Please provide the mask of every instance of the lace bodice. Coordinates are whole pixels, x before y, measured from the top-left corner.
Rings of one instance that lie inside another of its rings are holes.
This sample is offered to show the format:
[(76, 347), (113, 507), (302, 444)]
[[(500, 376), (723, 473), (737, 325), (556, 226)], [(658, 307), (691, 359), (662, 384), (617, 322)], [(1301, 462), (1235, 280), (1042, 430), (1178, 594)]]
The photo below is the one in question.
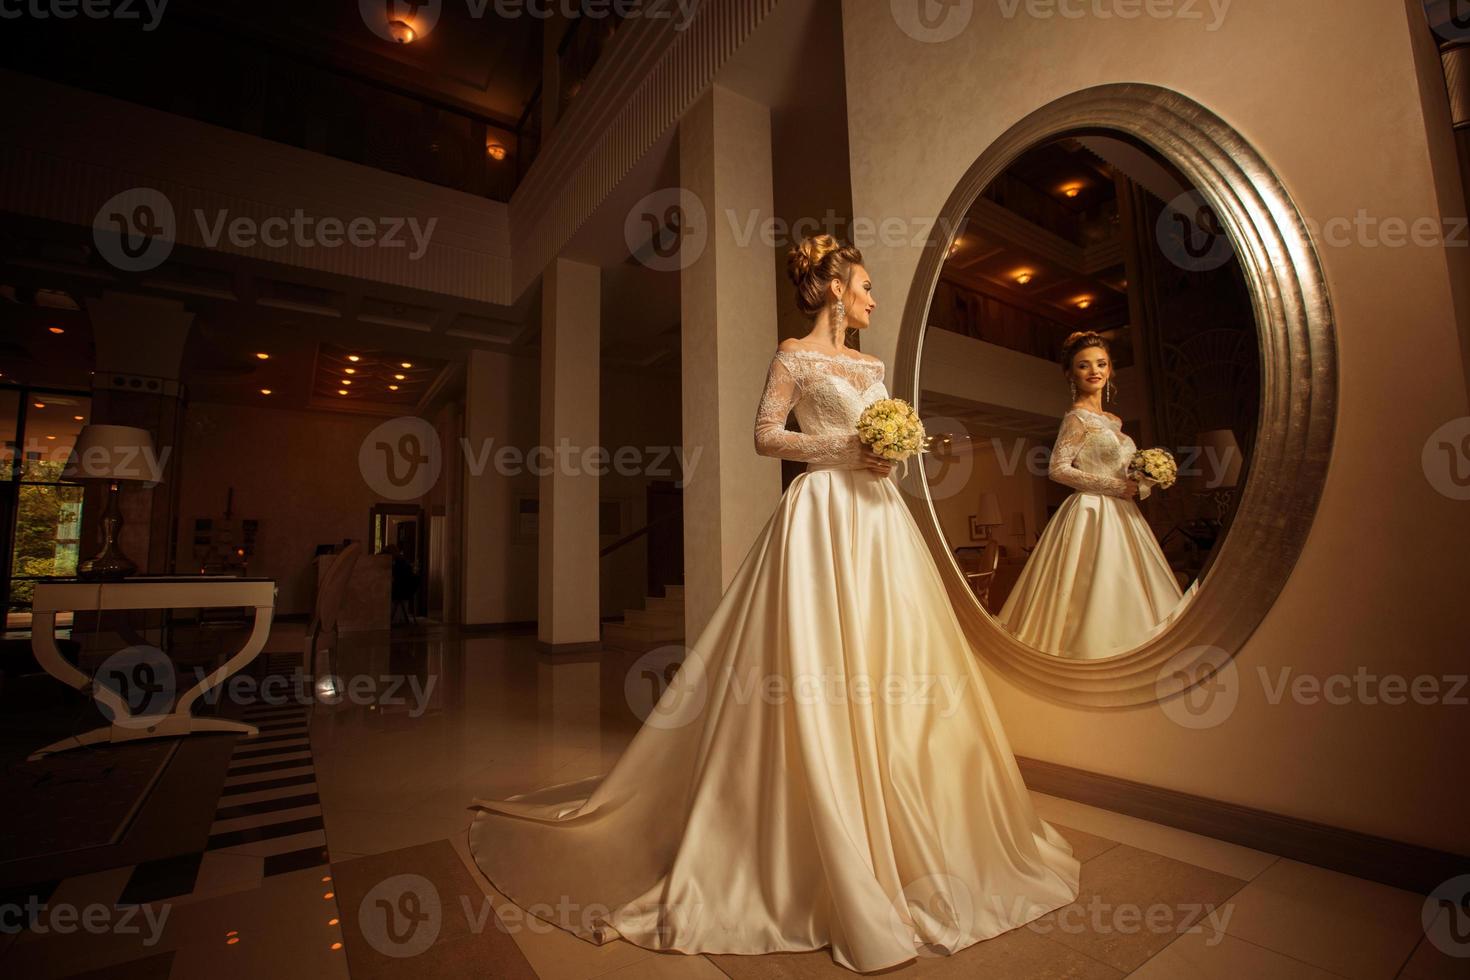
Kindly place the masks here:
[[(847, 468), (861, 468), (861, 444), (856, 432), (856, 422), (864, 408), (874, 401), (889, 397), (883, 384), (884, 366), (880, 361), (801, 350), (778, 350), (773, 358), (756, 415), (754, 436), (756, 451), (762, 455)], [(801, 432), (786, 429), (786, 419), (794, 408)]]
[(1088, 410), (1073, 408), (1063, 418), (1059, 433), (1050, 457), (1048, 473), (1051, 479), (1080, 491), (1122, 497), (1126, 488), (1128, 463), (1136, 449), (1133, 439), (1122, 431), (1121, 424), (1117, 419)]

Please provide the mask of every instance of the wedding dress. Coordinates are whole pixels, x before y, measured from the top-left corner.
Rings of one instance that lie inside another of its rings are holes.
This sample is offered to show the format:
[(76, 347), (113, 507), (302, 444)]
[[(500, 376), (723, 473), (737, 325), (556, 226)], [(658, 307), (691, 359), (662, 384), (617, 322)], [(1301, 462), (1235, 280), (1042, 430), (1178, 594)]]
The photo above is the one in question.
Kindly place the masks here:
[[(950, 953), (1023, 924), (1076, 899), (1080, 867), (1067, 840), (1035, 813), (979, 668), (920, 533), (893, 480), (863, 467), (854, 426), (863, 406), (886, 396), (882, 362), (804, 351), (779, 351), (770, 367), (757, 415), (756, 444), (762, 454), (806, 461), (746, 555), (713, 615), (625, 752), (607, 774), (501, 800), (479, 800), (469, 839), (474, 859), (496, 888), (522, 908), (598, 945), (618, 937), (650, 949), (697, 953), (758, 953), (830, 949), (837, 964), (866, 973), (935, 953)], [(802, 432), (784, 429), (793, 406)]]
[(1047, 467), (1050, 478), (1076, 489), (1051, 517), (997, 618), (1022, 642), (1046, 653), (1074, 659), (1097, 659), (1120, 654), (1147, 641), (1168, 625), (1183, 608), (1181, 589), (1151, 530), (1134, 501), (1124, 497), (1127, 467), (1136, 447), (1114, 416), (1073, 408), (1064, 417)]

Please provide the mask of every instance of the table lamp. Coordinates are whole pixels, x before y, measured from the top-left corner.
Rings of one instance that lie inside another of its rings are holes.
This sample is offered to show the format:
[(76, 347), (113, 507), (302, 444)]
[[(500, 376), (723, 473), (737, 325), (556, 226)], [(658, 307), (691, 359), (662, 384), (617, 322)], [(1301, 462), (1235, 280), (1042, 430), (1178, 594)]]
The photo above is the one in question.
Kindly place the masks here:
[(136, 573), (138, 566), (121, 552), (118, 542), (123, 522), (119, 506), (120, 485), (125, 482), (140, 483), (157, 483), (160, 475), (149, 469), (157, 459), (151, 434), (147, 429), (117, 425), (94, 424), (83, 426), (62, 478), (75, 481), (105, 481), (108, 486), (102, 524), (104, 544), (100, 553), (78, 565), (78, 578), (91, 581), (117, 581)]
[(1232, 431), (1226, 428), (1203, 432), (1200, 436), (1201, 455), (1197, 465), (1201, 466), (1202, 471), (1198, 479), (1196, 492), (1202, 496), (1211, 497), (1216, 506), (1218, 521), (1223, 522), (1239, 482), (1243, 467), (1243, 453)]
[(990, 536), (990, 528), (999, 526), (1003, 524), (997, 497), (993, 492), (982, 492), (979, 497), (978, 514), (971, 517), (971, 528), (972, 538), (979, 540), (988, 540)]

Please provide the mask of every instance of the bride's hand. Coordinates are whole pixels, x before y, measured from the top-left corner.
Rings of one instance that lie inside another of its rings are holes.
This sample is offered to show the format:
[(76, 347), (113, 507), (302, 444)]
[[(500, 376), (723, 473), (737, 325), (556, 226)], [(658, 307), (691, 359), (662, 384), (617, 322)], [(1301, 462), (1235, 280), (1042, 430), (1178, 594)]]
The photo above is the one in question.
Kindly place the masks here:
[(1139, 494), (1139, 484), (1137, 480), (1129, 478), (1125, 482), (1125, 486), (1122, 493), (1123, 499), (1136, 499)]
[(892, 465), (891, 461), (887, 460), (873, 452), (868, 446), (864, 445), (862, 449), (862, 455), (861, 460), (866, 467), (881, 476), (887, 476), (890, 471)]

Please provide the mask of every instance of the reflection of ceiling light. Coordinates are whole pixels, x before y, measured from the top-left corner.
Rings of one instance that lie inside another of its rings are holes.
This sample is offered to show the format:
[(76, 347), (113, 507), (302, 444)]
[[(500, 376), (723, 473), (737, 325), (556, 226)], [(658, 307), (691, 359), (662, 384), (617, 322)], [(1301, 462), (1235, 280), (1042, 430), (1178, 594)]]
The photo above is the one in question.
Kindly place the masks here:
[(348, 385), (352, 384), (352, 380), (347, 378), (343, 378), (341, 383), (344, 385)]
[(501, 144), (495, 142), (487, 143), (487, 154), (495, 161), (500, 161), (504, 160), (507, 154), (506, 148)]
[(411, 362), (403, 361), (400, 366), (405, 369), (409, 369), (413, 366)]
[(257, 352), (255, 356), (261, 360), (267, 360), (270, 358), (270, 354), (265, 352)]
[(48, 328), (50, 333), (58, 335), (65, 333), (64, 328), (56, 326), (52, 326)]
[(348, 391), (344, 389), (339, 389), (338, 394), (344, 396), (348, 394)]
[(356, 373), (356, 368), (345, 368), (343, 372), (350, 375)]
[(399, 386), (395, 384), (390, 384), (392, 385), (388, 385), (388, 390), (395, 391), (399, 390)]
[(46, 438), (53, 441), (57, 438), (55, 435), (47, 435)]
[(359, 355), (353, 354), (349, 354), (347, 359), (352, 362), (358, 362), (360, 359)]
[(74, 415), (73, 417), (75, 421), (84, 421), (84, 416), (80, 415)]
[(389, 34), (395, 42), (402, 44), (411, 43), (417, 38), (417, 34), (411, 25), (401, 20), (393, 20), (388, 23)]
[(44, 402), (37, 402), (33, 403), (36, 409), (44, 409), (46, 406)]
[(406, 376), (402, 374), (395, 374), (393, 376), (395, 380), (401, 381), (406, 379)]
[(259, 392), (263, 395), (268, 395), (272, 394), (272, 389), (266, 388), (262, 388)]
[(1089, 308), (1093, 305), (1093, 299), (1090, 297), (1081, 297), (1075, 301), (1077, 308), (1085, 310)]
[(1018, 284), (1023, 286), (1029, 284), (1034, 278), (1034, 274), (1029, 271), (1024, 271), (1019, 273), (1015, 276), (1015, 280)]
[(1075, 199), (1080, 195), (1083, 185), (1079, 183), (1073, 183), (1062, 186), (1059, 190), (1064, 196), (1070, 199)]
[(951, 245), (949, 249), (949, 255), (954, 255), (959, 251), (963, 242), (963, 238), (957, 238)]

